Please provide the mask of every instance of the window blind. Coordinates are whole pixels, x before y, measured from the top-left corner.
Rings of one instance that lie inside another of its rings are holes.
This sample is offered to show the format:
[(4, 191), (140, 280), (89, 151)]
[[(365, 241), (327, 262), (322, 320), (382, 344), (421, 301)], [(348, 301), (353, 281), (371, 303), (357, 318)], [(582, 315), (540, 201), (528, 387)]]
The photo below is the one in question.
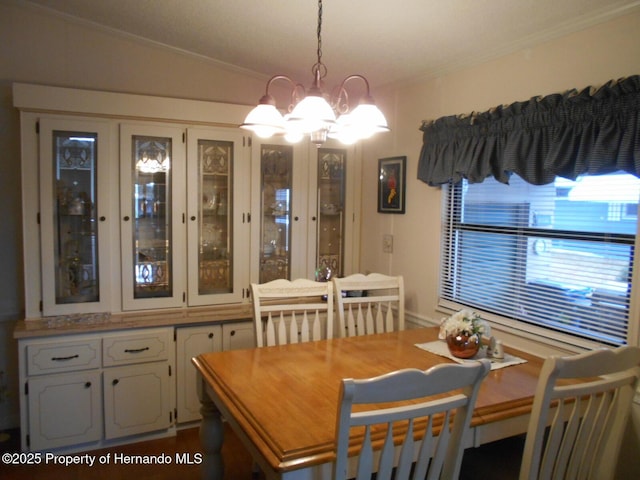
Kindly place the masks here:
[(470, 184), (465, 180), (444, 187), (445, 205), (443, 213), (440, 296), (442, 300), (522, 322), (523, 328), (530, 324), (612, 345), (626, 344), (627, 340), (628, 320), (640, 184), (640, 179), (628, 174), (618, 172), (599, 176), (582, 176), (573, 181), (557, 177), (553, 183), (539, 186), (529, 184), (514, 174), (507, 186), (490, 177), (481, 183)]

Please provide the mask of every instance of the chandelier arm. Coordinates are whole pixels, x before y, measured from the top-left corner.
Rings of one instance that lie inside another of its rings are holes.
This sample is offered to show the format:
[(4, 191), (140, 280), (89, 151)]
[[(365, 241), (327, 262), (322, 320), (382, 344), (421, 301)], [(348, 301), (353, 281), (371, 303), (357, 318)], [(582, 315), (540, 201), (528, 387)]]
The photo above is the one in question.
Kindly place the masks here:
[(331, 97), (335, 99), (331, 102), (333, 107), (339, 114), (344, 114), (349, 112), (349, 95), (346, 87), (346, 83), (354, 79), (359, 79), (363, 81), (366, 89), (366, 93), (360, 103), (365, 103), (370, 104), (374, 103), (373, 99), (370, 94), (370, 89), (368, 81), (363, 75), (358, 74), (354, 74), (346, 77), (334, 91), (336, 93)]
[(269, 79), (267, 83), (266, 88), (265, 96), (271, 96), (269, 93), (269, 89), (274, 81), (281, 79), (287, 80), (295, 91), (296, 87), (300, 84), (296, 84), (289, 76), (285, 75), (275, 75)]
[[(294, 86), (291, 92), (291, 99), (290, 103), (288, 107), (288, 112), (290, 113), (298, 102), (306, 96), (306, 89), (302, 84), (298, 83), (294, 85)], [(298, 93), (301, 92), (301, 95)]]
[(370, 88), (368, 80), (362, 75), (358, 74), (354, 74), (346, 77), (342, 82), (339, 87), (340, 92), (344, 91), (346, 92), (345, 86), (347, 82), (351, 80), (356, 78), (360, 79), (364, 82), (366, 89), (366, 96), (367, 98), (371, 98), (370, 92)]
[(341, 85), (338, 87), (334, 88), (331, 97), (331, 104), (335, 111), (339, 114), (343, 114), (348, 113), (349, 109), (349, 95), (347, 90)]
[[(286, 80), (291, 85), (291, 102), (288, 108), (289, 112), (297, 102), (306, 95), (305, 87), (299, 83), (295, 83), (288, 75), (275, 75), (269, 79), (266, 85), (265, 95), (260, 99), (259, 103), (276, 106), (275, 98), (269, 93), (270, 86), (277, 80)], [(301, 91), (301, 95), (300, 97), (299, 91)]]

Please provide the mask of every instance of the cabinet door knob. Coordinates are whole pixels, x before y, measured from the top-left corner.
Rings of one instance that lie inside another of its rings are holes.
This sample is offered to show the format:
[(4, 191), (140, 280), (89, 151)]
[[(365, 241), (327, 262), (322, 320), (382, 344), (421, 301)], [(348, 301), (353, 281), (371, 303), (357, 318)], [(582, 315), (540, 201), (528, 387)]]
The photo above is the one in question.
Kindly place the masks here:
[(312, 221), (316, 221), (316, 216), (312, 216), (311, 219)]
[(112, 382), (112, 386), (113, 384), (114, 386), (118, 384), (119, 382), (119, 380), (118, 379), (114, 379)]
[(230, 332), (230, 336), (235, 336), (236, 332), (237, 331), (233, 330)]
[(98, 219), (102, 222), (106, 221), (106, 217), (104, 216), (102, 216)]
[(85, 384), (85, 388), (90, 388), (91, 386), (91, 382), (86, 382)]
[(298, 215), (297, 217), (296, 215), (294, 218), (295, 221), (298, 221), (299, 219)]
[(209, 337), (210, 339), (214, 337), (214, 334), (213, 333), (209, 333), (208, 335), (208, 339)]
[(130, 217), (128, 216), (124, 216), (123, 220), (125, 221), (129, 221), (130, 219)]
[(196, 216), (192, 216), (190, 217), (191, 221), (195, 221), (196, 220)]

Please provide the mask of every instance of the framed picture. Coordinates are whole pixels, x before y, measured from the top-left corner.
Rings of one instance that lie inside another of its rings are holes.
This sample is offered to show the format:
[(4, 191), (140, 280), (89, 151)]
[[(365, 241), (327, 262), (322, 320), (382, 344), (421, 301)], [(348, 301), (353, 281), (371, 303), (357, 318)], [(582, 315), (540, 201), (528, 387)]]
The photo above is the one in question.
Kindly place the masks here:
[(378, 212), (383, 213), (405, 213), (405, 192), (406, 170), (406, 156), (399, 156), (379, 159), (378, 169), (379, 173), (378, 182)]

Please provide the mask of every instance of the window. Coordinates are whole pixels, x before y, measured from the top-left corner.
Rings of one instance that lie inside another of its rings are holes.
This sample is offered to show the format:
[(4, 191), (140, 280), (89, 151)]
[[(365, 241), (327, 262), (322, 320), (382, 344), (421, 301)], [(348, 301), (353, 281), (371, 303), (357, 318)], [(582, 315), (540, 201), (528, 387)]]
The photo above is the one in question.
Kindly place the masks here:
[(540, 186), (531, 185), (514, 175), (507, 186), (490, 177), (481, 183), (469, 184), (465, 181), (448, 185), (444, 190), (446, 198), (443, 214), (443, 233), (440, 296), (442, 306), (466, 306), (491, 314), (544, 328), (549, 335), (560, 332), (612, 345), (627, 344), (628, 319), (640, 183), (640, 179), (628, 174), (615, 173), (601, 176), (584, 176), (572, 181), (558, 177), (554, 183)]

